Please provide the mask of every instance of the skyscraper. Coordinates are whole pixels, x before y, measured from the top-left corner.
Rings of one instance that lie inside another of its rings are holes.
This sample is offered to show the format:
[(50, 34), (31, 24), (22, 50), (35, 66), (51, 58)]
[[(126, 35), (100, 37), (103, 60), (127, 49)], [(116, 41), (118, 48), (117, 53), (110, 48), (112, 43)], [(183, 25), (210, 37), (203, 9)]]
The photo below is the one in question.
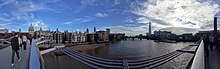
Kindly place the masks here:
[(87, 27), (86, 32), (87, 33), (89, 33), (89, 29)]
[(149, 22), (149, 34), (151, 34), (151, 22)]
[(94, 27), (94, 32), (96, 32), (96, 27)]
[(105, 30), (109, 33), (110, 33), (110, 29), (108, 28)]

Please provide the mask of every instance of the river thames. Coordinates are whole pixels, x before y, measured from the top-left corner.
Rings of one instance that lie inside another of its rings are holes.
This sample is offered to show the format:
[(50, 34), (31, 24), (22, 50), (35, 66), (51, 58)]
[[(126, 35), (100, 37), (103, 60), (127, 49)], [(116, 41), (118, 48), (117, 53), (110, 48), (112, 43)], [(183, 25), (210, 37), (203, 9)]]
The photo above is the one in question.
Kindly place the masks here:
[[(171, 43), (159, 42), (155, 42), (152, 40), (128, 40), (124, 41), (112, 42), (105, 46), (102, 46), (98, 48), (87, 51), (86, 54), (103, 58), (112, 59), (128, 59), (132, 60), (143, 59), (148, 59), (162, 55), (169, 53), (174, 51), (185, 47), (191, 44), (195, 44), (193, 43), (185, 42)], [(45, 68), (48, 69), (86, 69), (91, 68), (85, 65), (66, 55), (62, 55), (64, 56), (43, 56), (44, 58), (45, 64)], [(168, 69), (185, 69), (185, 68), (190, 60), (193, 56), (193, 54), (185, 53), (176, 58), (156, 68), (159, 69), (165, 68)]]

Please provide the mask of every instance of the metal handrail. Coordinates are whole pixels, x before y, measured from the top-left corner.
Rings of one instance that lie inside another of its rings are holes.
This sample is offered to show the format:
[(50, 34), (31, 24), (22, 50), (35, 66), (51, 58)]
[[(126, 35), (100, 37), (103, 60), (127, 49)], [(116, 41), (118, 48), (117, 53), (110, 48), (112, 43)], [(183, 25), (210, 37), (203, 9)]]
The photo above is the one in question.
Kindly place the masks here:
[(29, 65), (29, 69), (44, 69), (44, 67), (42, 65), (41, 54), (40, 56), (39, 51), (37, 47), (36, 46), (35, 40), (33, 39), (32, 38), (32, 43), (30, 53)]
[(191, 69), (205, 69), (205, 60), (204, 49), (204, 45), (203, 40), (201, 41), (196, 53), (194, 58), (193, 61)]

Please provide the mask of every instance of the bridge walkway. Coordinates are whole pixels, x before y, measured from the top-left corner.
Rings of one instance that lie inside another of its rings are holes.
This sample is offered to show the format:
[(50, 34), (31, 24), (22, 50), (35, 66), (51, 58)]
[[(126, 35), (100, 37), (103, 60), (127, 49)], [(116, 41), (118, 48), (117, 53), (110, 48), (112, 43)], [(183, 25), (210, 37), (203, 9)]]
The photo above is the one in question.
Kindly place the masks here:
[(15, 58), (14, 62), (15, 60), (15, 64), (12, 68), (11, 63), (11, 57), (12, 53), (11, 46), (9, 46), (5, 48), (0, 50), (0, 56), (1, 54), (0, 61), (0, 68), (3, 69), (28, 69), (29, 65), (29, 60), (30, 46), (28, 41), (27, 46), (27, 50), (23, 50), (23, 47), (22, 49), (20, 53), (19, 53), (22, 59), (20, 60), (22, 61), (16, 61), (18, 60), (16, 56), (16, 55), (15, 53)]
[(207, 62), (206, 61), (207, 66), (206, 69), (220, 69), (220, 51), (216, 49), (212, 50), (214, 51), (209, 51), (209, 56), (206, 58)]

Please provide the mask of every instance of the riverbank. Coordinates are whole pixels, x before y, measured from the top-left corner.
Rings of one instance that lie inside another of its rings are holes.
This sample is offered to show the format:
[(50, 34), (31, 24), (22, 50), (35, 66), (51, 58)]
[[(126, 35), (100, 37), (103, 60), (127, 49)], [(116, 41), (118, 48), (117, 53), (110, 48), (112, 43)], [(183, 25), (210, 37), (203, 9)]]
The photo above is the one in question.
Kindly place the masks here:
[[(75, 50), (79, 52), (85, 53), (90, 50), (98, 48), (102, 46), (105, 46), (109, 43), (104, 43), (100, 44), (91, 44), (81, 45), (77, 45), (66, 47), (67, 48), (71, 48), (69, 49)], [(46, 55), (56, 56), (60, 56), (65, 55), (64, 53), (59, 50), (55, 50), (55, 51), (45, 54)]]

